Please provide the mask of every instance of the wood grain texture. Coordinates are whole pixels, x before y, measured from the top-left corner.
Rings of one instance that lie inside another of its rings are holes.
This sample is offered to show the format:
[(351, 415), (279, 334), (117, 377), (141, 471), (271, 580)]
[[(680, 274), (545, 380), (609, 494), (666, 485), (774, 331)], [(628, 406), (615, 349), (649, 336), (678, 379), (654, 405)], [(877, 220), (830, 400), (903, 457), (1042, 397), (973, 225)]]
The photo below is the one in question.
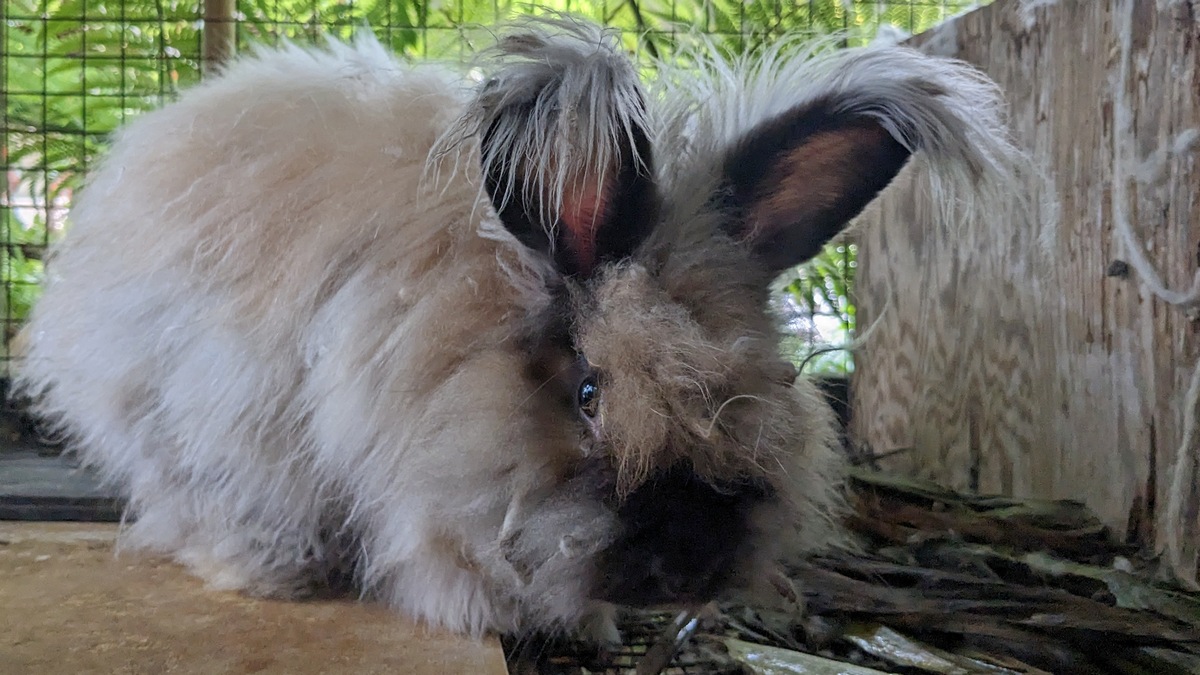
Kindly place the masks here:
[(60, 523), (0, 523), (0, 673), (7, 675), (57, 675), (66, 673), (224, 675), (314, 675), (332, 673), (351, 675), (507, 675), (503, 652), (496, 638), (466, 639), (407, 620), (376, 605), (346, 601), (287, 602), (252, 599), (236, 593), (210, 590), (179, 566), (162, 559), (124, 552), (114, 556), (115, 525)]
[[(1196, 0), (1129, 0), (1034, 3), (1001, 0), (912, 39), (920, 49), (969, 61), (998, 81), (1007, 93), (1015, 136), (1049, 172), (1045, 188), (1059, 203), (1059, 218), (1046, 218), (1031, 229), (1014, 228), (1003, 212), (952, 232), (930, 231), (927, 201), (906, 191), (907, 173), (872, 206), (858, 227), (860, 266), (856, 289), (860, 327), (876, 325), (857, 356), (852, 430), (877, 453), (911, 447), (888, 464), (957, 488), (1042, 498), (1072, 498), (1084, 501), (1119, 533), (1136, 543), (1176, 552), (1182, 577), (1195, 580), (1200, 523), (1200, 480), (1191, 461), (1183, 463), (1182, 521), (1166, 522), (1163, 514), (1183, 437), (1186, 390), (1200, 356), (1200, 328), (1184, 311), (1157, 298), (1134, 268), (1112, 277), (1130, 257), (1115, 227), (1114, 208), (1120, 198), (1148, 257), (1168, 288), (1187, 291), (1200, 263), (1200, 145), (1190, 133), (1200, 129), (1200, 3)], [(1121, 109), (1130, 112), (1128, 129), (1121, 128)], [(1128, 190), (1113, 190), (1115, 173)]]

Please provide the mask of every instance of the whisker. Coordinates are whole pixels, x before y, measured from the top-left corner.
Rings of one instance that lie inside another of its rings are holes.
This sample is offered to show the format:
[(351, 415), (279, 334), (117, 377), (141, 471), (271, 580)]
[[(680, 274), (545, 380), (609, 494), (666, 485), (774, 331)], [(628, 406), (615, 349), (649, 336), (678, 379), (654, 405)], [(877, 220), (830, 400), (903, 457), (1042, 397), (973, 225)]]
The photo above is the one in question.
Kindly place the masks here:
[(746, 394), (739, 394), (741, 395), (736, 395), (724, 401), (714, 414), (705, 435), (710, 435), (715, 427), (718, 420), (725, 407), (734, 401), (741, 399), (763, 400), (762, 398), (756, 395)]

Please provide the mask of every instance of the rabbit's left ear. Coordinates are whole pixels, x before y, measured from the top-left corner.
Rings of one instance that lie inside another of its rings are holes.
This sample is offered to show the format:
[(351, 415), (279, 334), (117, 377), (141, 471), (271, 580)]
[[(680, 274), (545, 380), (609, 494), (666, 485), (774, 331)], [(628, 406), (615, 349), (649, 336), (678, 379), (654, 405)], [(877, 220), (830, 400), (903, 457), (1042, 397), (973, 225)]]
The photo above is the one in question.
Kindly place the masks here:
[(725, 224), (726, 233), (749, 245), (755, 254), (774, 273), (810, 259), (872, 201), (897, 175), (912, 153), (882, 126), (877, 117), (844, 112), (834, 99), (827, 99), (793, 109), (752, 129), (726, 155), (723, 169), (724, 187), (718, 200), (730, 218)]
[(485, 188), (504, 226), (526, 246), (547, 255), (564, 275), (587, 277), (603, 263), (629, 256), (654, 227), (658, 201), (655, 185), (644, 97), (636, 69), (621, 49), (617, 33), (588, 24), (548, 20), (518, 22), (518, 31), (500, 40), (494, 52), (496, 71), (478, 93), (467, 117), (478, 125)]

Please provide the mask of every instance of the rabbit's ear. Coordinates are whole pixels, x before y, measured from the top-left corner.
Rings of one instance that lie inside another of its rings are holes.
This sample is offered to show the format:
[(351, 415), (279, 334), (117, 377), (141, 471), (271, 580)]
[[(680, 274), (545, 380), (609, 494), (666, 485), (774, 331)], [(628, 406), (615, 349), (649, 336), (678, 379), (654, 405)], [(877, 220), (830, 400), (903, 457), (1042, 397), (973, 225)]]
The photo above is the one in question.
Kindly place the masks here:
[(643, 92), (636, 70), (620, 49), (617, 33), (588, 24), (544, 19), (519, 23), (517, 32), (501, 40), (495, 51), (497, 69), (480, 91), (472, 107), (480, 138), (484, 185), (505, 227), (526, 245), (550, 256), (564, 275), (589, 276), (601, 263), (626, 257), (647, 237), (656, 219), (657, 201)]
[(727, 154), (723, 167), (725, 188), (719, 199), (731, 217), (726, 223), (727, 233), (750, 246), (758, 258), (775, 273), (812, 258), (878, 195), (896, 176), (912, 153), (881, 124), (879, 117), (841, 112), (833, 100), (824, 100), (804, 105), (763, 123), (744, 136)]
[(576, 161), (575, 153), (584, 154), (585, 148), (576, 148), (567, 153), (547, 152), (537, 163), (520, 159), (512, 144), (501, 139), (496, 126), (504, 121), (498, 119), (484, 135), (482, 141), (485, 154), (495, 155), (498, 159), (488, 164), (485, 179), (487, 191), (505, 227), (524, 244), (551, 257), (559, 270), (566, 275), (587, 277), (601, 264), (629, 256), (649, 233), (656, 220), (657, 200), (655, 185), (650, 175), (651, 149), (646, 133), (639, 127), (630, 127), (627, 142), (612, 145), (608, 160), (600, 166), (574, 167), (561, 179), (547, 173)]

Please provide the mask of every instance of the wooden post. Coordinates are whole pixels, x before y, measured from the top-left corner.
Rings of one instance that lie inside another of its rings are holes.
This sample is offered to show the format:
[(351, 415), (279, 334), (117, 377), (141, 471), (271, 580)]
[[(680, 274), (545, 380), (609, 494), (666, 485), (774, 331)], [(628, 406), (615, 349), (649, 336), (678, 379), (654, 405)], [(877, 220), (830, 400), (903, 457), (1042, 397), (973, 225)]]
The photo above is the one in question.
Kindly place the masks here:
[(1121, 537), (1164, 553), (1184, 580), (1195, 580), (1200, 541), (1200, 434), (1188, 436), (1188, 420), (1200, 413), (1188, 389), (1200, 365), (1200, 325), (1188, 308), (1164, 301), (1135, 259), (1139, 249), (1167, 288), (1187, 293), (1198, 273), (1200, 236), (1200, 0), (1128, 0), (1034, 3), (1000, 0), (911, 40), (921, 50), (965, 59), (1001, 84), (1009, 100), (1015, 136), (1048, 171), (1060, 215), (1024, 232), (998, 212), (986, 223), (951, 232), (934, 232), (921, 218), (928, 205), (920, 196), (889, 189), (859, 229), (858, 322), (864, 328), (879, 321), (856, 360), (852, 431), (877, 453), (912, 447), (889, 463), (890, 468), (908, 470), (954, 487), (1026, 497), (1071, 498), (1086, 502)]
[(202, 58), (205, 70), (212, 69), (217, 70), (234, 55), (236, 48), (236, 25), (235, 20), (236, 0), (204, 0), (204, 24), (202, 40)]

